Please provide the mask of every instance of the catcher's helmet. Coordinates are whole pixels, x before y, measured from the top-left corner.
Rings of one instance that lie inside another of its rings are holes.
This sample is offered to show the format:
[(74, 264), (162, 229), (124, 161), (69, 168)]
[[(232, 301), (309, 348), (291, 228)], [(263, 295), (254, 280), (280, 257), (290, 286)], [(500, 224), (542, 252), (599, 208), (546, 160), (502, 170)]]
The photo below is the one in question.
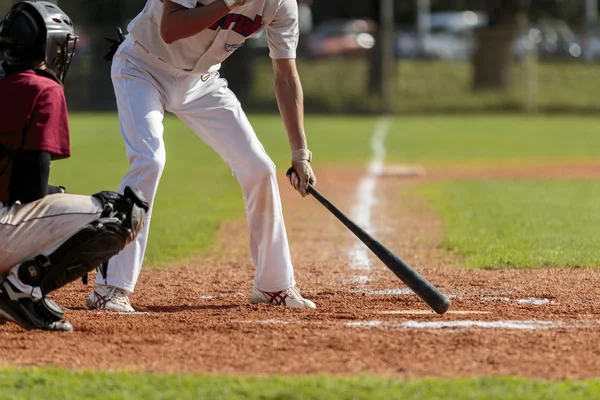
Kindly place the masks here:
[(71, 19), (57, 5), (47, 1), (33, 1), (21, 1), (13, 6), (4, 19), (0, 23), (0, 59), (16, 69), (26, 69), (38, 66), (41, 61), (45, 62), (47, 67), (63, 82), (74, 53), (75, 45), (78, 39)]

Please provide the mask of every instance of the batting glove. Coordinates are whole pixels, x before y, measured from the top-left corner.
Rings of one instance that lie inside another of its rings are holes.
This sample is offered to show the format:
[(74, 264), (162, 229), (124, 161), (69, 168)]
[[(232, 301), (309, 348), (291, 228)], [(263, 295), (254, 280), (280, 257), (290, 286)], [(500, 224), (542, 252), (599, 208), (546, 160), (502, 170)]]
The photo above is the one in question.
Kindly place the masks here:
[(121, 44), (125, 39), (125, 37), (120, 27), (117, 27), (117, 37), (116, 39), (111, 37), (105, 36), (104, 38), (110, 43), (109, 47), (109, 51), (103, 56), (104, 60), (110, 62), (113, 58), (116, 52)]
[(310, 163), (312, 160), (312, 153), (307, 149), (292, 150), (292, 167), (288, 170), (286, 174), (291, 185), (305, 198), (309, 184), (315, 187), (316, 183), (316, 178)]

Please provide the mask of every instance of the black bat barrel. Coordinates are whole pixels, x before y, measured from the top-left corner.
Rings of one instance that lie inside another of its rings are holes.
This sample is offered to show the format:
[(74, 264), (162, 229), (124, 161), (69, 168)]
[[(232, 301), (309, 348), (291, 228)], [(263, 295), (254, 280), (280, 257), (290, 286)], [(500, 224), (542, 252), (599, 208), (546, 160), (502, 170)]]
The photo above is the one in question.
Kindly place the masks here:
[(422, 299), (438, 314), (444, 314), (450, 307), (450, 300), (434, 286), (399, 257), (357, 225), (352, 221), (311, 185), (309, 185), (308, 192), (320, 202), (361, 240), (388, 268)]

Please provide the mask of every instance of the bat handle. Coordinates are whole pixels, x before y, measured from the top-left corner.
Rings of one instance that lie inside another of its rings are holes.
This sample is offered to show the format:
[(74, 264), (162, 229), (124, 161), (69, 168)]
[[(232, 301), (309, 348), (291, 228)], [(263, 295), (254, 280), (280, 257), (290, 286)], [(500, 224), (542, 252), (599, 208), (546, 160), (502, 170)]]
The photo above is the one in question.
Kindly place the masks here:
[(330, 202), (316, 189), (315, 189), (313, 185), (309, 183), (307, 189), (307, 193), (308, 193), (314, 197), (320, 202), (323, 204), (328, 203)]

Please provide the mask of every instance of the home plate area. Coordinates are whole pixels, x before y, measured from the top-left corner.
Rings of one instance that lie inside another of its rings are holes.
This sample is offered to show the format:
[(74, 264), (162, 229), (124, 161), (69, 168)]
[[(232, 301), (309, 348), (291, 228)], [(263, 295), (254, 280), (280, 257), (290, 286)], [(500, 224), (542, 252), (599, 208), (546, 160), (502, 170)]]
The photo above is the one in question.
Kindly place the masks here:
[[(298, 289), (318, 305), (316, 310), (249, 304), (255, 270), (247, 250), (247, 230), (244, 221), (231, 222), (221, 227), (213, 252), (164, 269), (144, 269), (131, 299), (136, 315), (89, 311), (83, 307), (91, 286), (74, 283), (52, 294), (75, 327), (72, 333), (26, 332), (14, 324), (0, 324), (0, 363), (15, 366), (53, 366), (84, 369), (251, 374), (303, 375), (324, 373), (346, 375), (376, 374), (402, 377), (515, 376), (549, 379), (600, 377), (600, 351), (597, 346), (600, 327), (600, 276), (596, 269), (480, 270), (460, 268), (460, 260), (439, 247), (439, 222), (429, 209), (400, 193), (407, 180), (382, 178), (377, 189), (360, 192), (368, 205), (376, 195), (378, 211), (371, 214), (371, 228), (376, 236), (452, 300), (451, 310), (442, 316), (435, 313), (380, 262), (356, 246), (356, 238), (315, 201), (307, 201), (291, 191), (282, 191)], [(347, 196), (347, 184), (361, 181), (364, 172), (346, 168), (321, 171), (319, 179), (333, 203), (348, 211), (355, 205), (356, 196)], [(349, 258), (349, 249), (358, 250), (360, 264)]]
[(297, 274), (304, 295), (317, 303), (317, 311), (249, 304), (252, 265), (207, 265), (145, 271), (131, 302), (139, 314), (132, 315), (84, 310), (83, 306), (89, 287), (71, 284), (53, 296), (65, 306), (76, 331), (66, 334), (24, 331), (14, 324), (0, 325), (0, 354), (13, 365), (52, 365), (64, 367), (220, 373), (265, 374), (308, 374), (312, 373), (357, 374), (371, 373), (408, 376), (436, 376), (513, 375), (550, 378), (589, 378), (600, 374), (596, 343), (600, 328), (596, 287), (597, 273), (588, 270), (476, 271), (441, 267), (422, 270), (452, 301), (450, 312), (440, 316), (431, 311), (420, 298), (399, 286), (397, 278), (376, 267), (369, 287), (347, 287), (347, 263), (331, 263), (327, 269), (315, 262)]

